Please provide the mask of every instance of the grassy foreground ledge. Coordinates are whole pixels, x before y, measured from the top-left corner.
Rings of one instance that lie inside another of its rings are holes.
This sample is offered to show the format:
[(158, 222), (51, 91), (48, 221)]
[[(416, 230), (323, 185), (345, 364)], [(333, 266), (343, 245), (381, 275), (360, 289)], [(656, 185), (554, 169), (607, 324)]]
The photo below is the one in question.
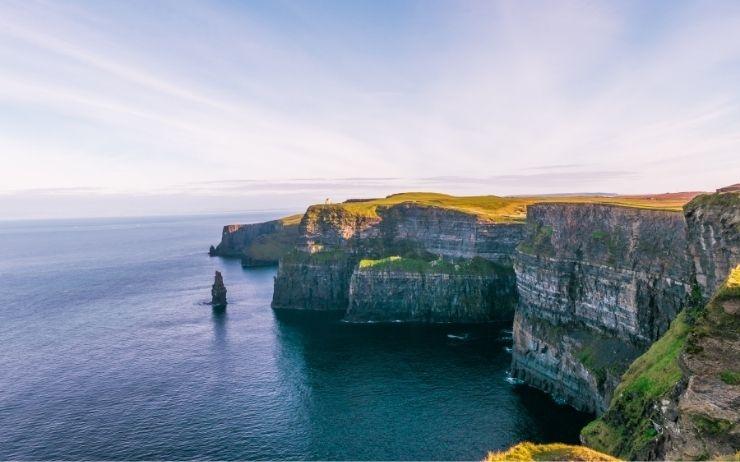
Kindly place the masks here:
[(611, 456), (604, 454), (583, 446), (562, 444), (561, 443), (545, 444), (536, 444), (528, 442), (524, 442), (516, 445), (505, 451), (497, 452), (489, 452), (485, 460), (486, 462), (507, 461), (597, 461), (609, 462), (620, 460)]
[(728, 420), (720, 407), (700, 402), (713, 399), (719, 395), (693, 396), (694, 403), (690, 406), (683, 390), (689, 377), (704, 383), (703, 388), (718, 394), (723, 393), (723, 388), (737, 386), (740, 373), (736, 360), (737, 354), (733, 346), (740, 335), (740, 317), (737, 309), (740, 304), (740, 264), (731, 273), (706, 306), (692, 303), (678, 315), (667, 332), (633, 363), (624, 375), (607, 412), (584, 428), (581, 433), (582, 441), (590, 447), (631, 460), (643, 460), (649, 458), (664, 436), (659, 403), (676, 401), (679, 395), (684, 398), (683, 421), (688, 423), (681, 430), (683, 439), (693, 438), (692, 450), (702, 451), (696, 459), (704, 460), (713, 458), (738, 460), (739, 452), (727, 453), (727, 442), (733, 440), (735, 422)]

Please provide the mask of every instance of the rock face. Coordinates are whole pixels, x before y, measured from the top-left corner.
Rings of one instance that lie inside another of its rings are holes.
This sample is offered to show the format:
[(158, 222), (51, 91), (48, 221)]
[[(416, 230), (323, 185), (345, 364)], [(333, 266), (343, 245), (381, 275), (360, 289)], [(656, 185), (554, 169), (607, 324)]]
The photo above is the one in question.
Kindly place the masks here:
[(549, 392), (579, 409), (602, 413), (607, 407), (619, 378), (631, 361), (663, 333), (683, 306), (690, 287), (690, 265), (686, 255), (685, 224), (682, 213), (595, 204), (536, 204), (528, 208), (525, 238), (519, 246), (514, 265), (519, 296), (514, 331), (512, 374), (531, 385)]
[[(403, 203), (390, 206), (379, 206), (374, 214), (356, 213), (346, 205), (320, 205), (309, 207), (300, 224), (297, 249), (282, 257), (276, 279), (272, 306), (277, 309), (349, 311), (347, 319), (388, 321), (397, 320), (457, 321), (490, 320), (494, 316), (490, 311), (493, 303), (489, 298), (501, 294), (507, 299), (494, 305), (503, 309), (515, 291), (511, 269), (508, 277), (438, 274), (419, 274), (402, 271), (385, 271), (382, 276), (372, 271), (362, 271), (357, 267), (363, 258), (374, 259), (397, 255), (410, 256), (430, 261), (437, 257), (453, 260), (469, 261), (476, 257), (511, 268), (511, 255), (522, 236), (523, 223), (496, 223), (459, 211), (410, 203)], [(424, 301), (422, 307), (411, 308), (415, 296)], [(445, 305), (450, 315), (441, 314), (443, 305), (449, 302), (457, 305)], [(464, 295), (454, 297), (455, 290), (463, 291)], [(396, 300), (397, 296), (405, 297), (404, 301)]]
[[(606, 413), (583, 429), (581, 437), (584, 444), (620, 457), (629, 459), (688, 460), (724, 459), (735, 457), (740, 444), (740, 368), (740, 261), (737, 244), (739, 201), (736, 191), (700, 196), (684, 207), (688, 226), (688, 247), (699, 284), (692, 292), (688, 305), (673, 322), (669, 330), (628, 368)], [(713, 288), (718, 290), (705, 306), (703, 301)]]
[(215, 276), (214, 283), (211, 290), (212, 299), (211, 304), (214, 308), (222, 308), (227, 305), (227, 301), (226, 296), (227, 290), (224, 284), (222, 275), (219, 271), (215, 271)]
[(527, 384), (551, 395), (557, 400), (583, 411), (600, 413), (605, 410), (622, 374), (633, 360), (643, 351), (642, 347), (621, 339), (578, 324), (555, 324), (545, 319), (540, 319), (517, 312), (515, 316), (512, 331), (514, 335), (512, 375), (522, 380)]
[(483, 220), (467, 213), (435, 207), (421, 207), (411, 203), (377, 209), (382, 220), (380, 226), (380, 234), (385, 242), (393, 244), (411, 243), (430, 253), (448, 258), (469, 259), (477, 257), (503, 264), (510, 264), (515, 248), (522, 239), (523, 223), (499, 223)]
[(279, 258), (294, 248), (298, 234), (298, 217), (287, 217), (282, 219), (252, 224), (236, 224), (224, 226), (221, 241), (214, 249), (213, 245), (208, 253), (212, 256), (235, 257), (242, 259), (243, 266), (260, 266), (277, 264)]
[(523, 223), (499, 223), (485, 220), (471, 214), (440, 207), (422, 206), (411, 202), (388, 206), (379, 206), (373, 216), (359, 215), (339, 205), (317, 205), (309, 207), (300, 224), (298, 247), (309, 253), (341, 249), (355, 254), (380, 256), (411, 248), (450, 258), (467, 258), (480, 257), (500, 263), (509, 263), (517, 245), (522, 239)]
[[(738, 261), (740, 261), (740, 191), (702, 195), (697, 197), (685, 206), (685, 214), (688, 227), (688, 236), (689, 250), (695, 266), (696, 278), (706, 296), (711, 295)], [(732, 187), (722, 188), (732, 191)]]
[(397, 268), (357, 268), (352, 275), (349, 288), (349, 307), (344, 320), (357, 322), (378, 321), (450, 322), (471, 323), (511, 319), (516, 299), (513, 270), (504, 268), (487, 271), (472, 271), (465, 269), (463, 264), (458, 271), (437, 271), (431, 264), (429, 269), (420, 270)]
[(690, 306), (676, 318), (669, 331), (631, 365), (616, 391), (615, 397), (606, 413), (583, 429), (581, 437), (584, 444), (620, 457), (633, 460), (728, 460), (734, 457), (740, 445), (740, 432), (737, 425), (740, 420), (740, 281), (740, 265), (705, 307)]
[(294, 251), (281, 259), (275, 279), (272, 307), (278, 309), (327, 311), (345, 311), (348, 305), (349, 295), (349, 284), (352, 273), (357, 261), (343, 252), (324, 252), (313, 254), (300, 251)]
[(300, 222), (298, 248), (308, 253), (316, 253), (324, 250), (351, 249), (359, 245), (362, 240), (378, 236), (377, 225), (381, 222), (379, 217), (353, 213), (349, 210), (339, 205), (330, 205), (314, 205), (309, 207)]

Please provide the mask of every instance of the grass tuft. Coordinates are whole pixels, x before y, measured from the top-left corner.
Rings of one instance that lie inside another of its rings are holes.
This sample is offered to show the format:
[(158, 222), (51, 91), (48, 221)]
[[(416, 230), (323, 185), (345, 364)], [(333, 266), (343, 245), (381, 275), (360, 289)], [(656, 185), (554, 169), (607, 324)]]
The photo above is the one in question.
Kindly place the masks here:
[(489, 452), (485, 460), (486, 462), (507, 461), (599, 461), (610, 462), (620, 460), (611, 456), (604, 454), (583, 446), (562, 444), (563, 443), (541, 444), (536, 444), (528, 442), (524, 442), (516, 445), (505, 451), (497, 452)]

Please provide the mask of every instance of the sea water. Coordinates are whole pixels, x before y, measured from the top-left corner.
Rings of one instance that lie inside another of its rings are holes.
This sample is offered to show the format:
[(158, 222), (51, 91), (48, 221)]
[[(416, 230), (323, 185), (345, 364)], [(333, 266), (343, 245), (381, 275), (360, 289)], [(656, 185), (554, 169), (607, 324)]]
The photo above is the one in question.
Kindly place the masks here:
[[(325, 319), (275, 315), (270, 306), (275, 268), (242, 269), (238, 261), (207, 256), (208, 246), (218, 242), (223, 224), (255, 222), (277, 217), (280, 213), (248, 213), (236, 215), (194, 217), (0, 222), (0, 459), (481, 459), (488, 450), (502, 449), (521, 440), (577, 442), (578, 431), (591, 417), (560, 406), (543, 394), (506, 380), (510, 363), (508, 326), (424, 326), (399, 323), (360, 325)], [(224, 312), (215, 312), (207, 304), (215, 269), (223, 273), (230, 303)]]

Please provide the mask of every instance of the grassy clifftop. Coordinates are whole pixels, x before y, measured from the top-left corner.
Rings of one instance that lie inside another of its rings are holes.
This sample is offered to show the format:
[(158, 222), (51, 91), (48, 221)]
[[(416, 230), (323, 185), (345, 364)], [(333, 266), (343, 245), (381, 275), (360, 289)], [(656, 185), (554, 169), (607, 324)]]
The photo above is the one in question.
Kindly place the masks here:
[(610, 462), (620, 460), (613, 457), (593, 450), (583, 446), (571, 445), (558, 443), (550, 444), (536, 444), (527, 442), (523, 442), (516, 445), (505, 451), (499, 452), (490, 452), (485, 459), (486, 462), (509, 461), (597, 461)]
[(397, 205), (403, 203), (411, 203), (423, 206), (444, 208), (474, 215), (487, 220), (499, 222), (522, 221), (526, 215), (526, 206), (535, 203), (594, 203), (628, 207), (660, 210), (679, 211), (697, 193), (682, 193), (655, 195), (625, 196), (568, 196), (496, 196), (492, 195), (480, 196), (453, 196), (444, 194), (427, 192), (410, 192), (390, 195), (384, 198), (361, 200), (351, 200), (337, 204), (323, 204), (311, 206), (318, 208), (334, 208), (343, 210), (357, 216), (377, 217), (378, 207)]

